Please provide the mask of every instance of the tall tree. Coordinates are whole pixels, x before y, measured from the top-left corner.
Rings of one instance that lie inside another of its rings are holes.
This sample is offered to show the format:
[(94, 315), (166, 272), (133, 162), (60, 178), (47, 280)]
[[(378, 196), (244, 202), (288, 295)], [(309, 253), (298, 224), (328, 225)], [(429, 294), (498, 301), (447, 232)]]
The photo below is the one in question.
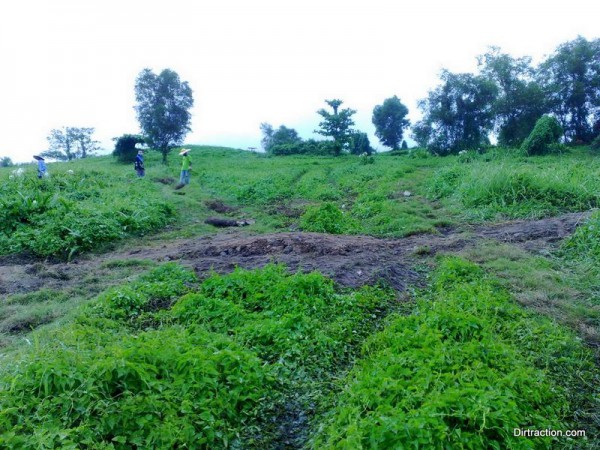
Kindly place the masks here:
[(92, 136), (95, 130), (94, 128), (65, 127), (62, 129), (52, 129), (47, 139), (49, 143), (49, 149), (41, 153), (42, 156), (63, 161), (69, 161), (78, 158), (84, 158), (92, 154), (99, 149), (98, 141), (93, 140)]
[(593, 121), (600, 116), (600, 39), (589, 41), (579, 36), (572, 41), (561, 44), (551, 56), (540, 65), (538, 74), (540, 82), (543, 86), (550, 103), (551, 110), (559, 120), (565, 132), (565, 137), (572, 142), (590, 143), (593, 137)]
[(501, 53), (499, 47), (491, 47), (489, 51), (478, 58), (481, 74), (495, 84), (498, 89), (498, 96), (493, 106), (494, 122), (499, 144), (510, 146), (519, 146), (532, 130), (536, 122), (546, 111), (546, 105), (544, 92), (534, 78), (535, 71), (531, 65), (531, 57), (514, 58), (507, 54)]
[(94, 128), (72, 128), (72, 136), (75, 143), (77, 153), (80, 158), (85, 158), (91, 155), (100, 149), (99, 142), (92, 139), (92, 136), (94, 132)]
[(190, 131), (191, 115), (190, 110), (194, 103), (191, 89), (186, 81), (181, 81), (177, 73), (169, 69), (165, 69), (158, 75), (154, 74), (150, 69), (146, 68), (137, 77), (135, 87), (136, 104), (135, 108), (140, 126), (150, 146), (160, 151), (163, 156), (162, 160), (166, 165), (168, 152), (174, 147), (182, 144), (186, 135)]
[(383, 145), (390, 147), (394, 150), (397, 150), (402, 142), (404, 129), (410, 126), (410, 122), (406, 117), (408, 113), (408, 109), (396, 95), (391, 98), (385, 99), (382, 105), (375, 106), (372, 117), (372, 121), (376, 129), (375, 134), (379, 139)]
[(443, 155), (457, 152), (464, 149), (474, 148), (489, 143), (489, 134), (493, 127), (493, 120), (492, 107), (497, 95), (497, 86), (482, 76), (476, 76), (468, 73), (456, 74), (444, 70), (441, 75), (442, 84), (428, 94), (427, 98), (420, 101), (419, 106), (425, 117), (414, 127), (413, 132), (418, 135), (421, 144), (425, 143), (432, 153)]
[(324, 136), (332, 137), (334, 141), (334, 153), (336, 156), (340, 155), (343, 149), (347, 148), (352, 138), (354, 131), (351, 127), (355, 124), (351, 117), (357, 112), (349, 108), (338, 110), (343, 103), (340, 99), (324, 100), (332, 109), (333, 113), (321, 108), (317, 113), (324, 118), (319, 124), (320, 129), (314, 131)]

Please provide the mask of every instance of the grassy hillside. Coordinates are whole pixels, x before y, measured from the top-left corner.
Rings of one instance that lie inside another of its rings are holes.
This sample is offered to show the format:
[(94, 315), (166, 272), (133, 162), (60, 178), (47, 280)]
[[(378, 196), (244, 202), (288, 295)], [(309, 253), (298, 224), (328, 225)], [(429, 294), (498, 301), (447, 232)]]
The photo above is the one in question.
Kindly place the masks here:
[[(404, 155), (377, 154), (372, 162), (356, 157), (273, 157), (230, 149), (192, 146), (193, 171), (190, 185), (175, 191), (179, 172), (176, 152), (165, 167), (157, 154), (146, 155), (146, 178), (137, 179), (132, 165), (117, 164), (110, 156), (49, 165), (50, 179), (37, 180), (33, 166), (11, 178), (13, 168), (0, 169), (0, 261), (26, 265), (32, 276), (61, 277), (49, 262), (98, 258), (103, 260), (80, 284), (51, 289), (30, 289), (3, 295), (0, 307), (3, 364), (0, 373), (0, 448), (592, 448), (600, 443), (600, 374), (597, 347), (600, 342), (600, 214), (592, 212), (600, 203), (600, 161), (586, 147), (556, 156), (524, 157), (518, 151), (501, 149), (436, 159), (419, 150)], [(382, 285), (352, 289), (339, 286), (320, 273), (291, 273), (281, 265), (200, 278), (189, 267), (110, 253), (142, 246), (165, 246), (204, 236), (305, 231), (398, 238), (419, 234), (468, 236), (473, 227), (514, 219), (532, 219), (593, 210), (566, 241), (534, 252), (510, 244), (482, 238), (453, 256), (430, 256), (426, 246), (414, 250), (424, 282), (401, 293)], [(586, 430), (586, 437), (515, 437), (514, 429)], [(203, 222), (208, 216), (256, 220), (244, 229), (218, 229)]]

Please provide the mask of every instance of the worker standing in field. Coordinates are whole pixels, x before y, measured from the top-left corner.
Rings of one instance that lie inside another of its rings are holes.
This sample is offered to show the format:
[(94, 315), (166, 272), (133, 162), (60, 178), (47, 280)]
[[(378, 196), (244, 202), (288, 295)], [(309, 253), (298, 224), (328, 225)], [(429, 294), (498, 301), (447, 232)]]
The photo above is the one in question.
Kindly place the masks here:
[(41, 179), (45, 176), (48, 176), (47, 168), (45, 163), (45, 159), (43, 157), (36, 155), (34, 155), (34, 159), (36, 159), (38, 163), (38, 178)]
[(135, 159), (134, 167), (139, 178), (140, 177), (141, 178), (145, 176), (145, 169), (143, 155), (143, 150), (138, 150), (138, 152)]
[(185, 148), (180, 151), (179, 155), (183, 156), (182, 161), (181, 172), (180, 177), (180, 181), (179, 185), (182, 186), (189, 184), (190, 178), (190, 171), (192, 167), (192, 162), (189, 153), (190, 150)]

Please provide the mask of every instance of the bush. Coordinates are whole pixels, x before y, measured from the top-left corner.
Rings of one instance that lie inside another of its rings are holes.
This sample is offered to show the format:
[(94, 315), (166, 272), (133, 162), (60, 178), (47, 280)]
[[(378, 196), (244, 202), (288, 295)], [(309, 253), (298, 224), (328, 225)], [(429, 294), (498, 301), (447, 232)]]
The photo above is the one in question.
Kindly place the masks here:
[(115, 148), (112, 154), (121, 162), (125, 163), (129, 163), (134, 162), (138, 149), (136, 146), (138, 144), (145, 144), (146, 142), (145, 138), (140, 135), (126, 134), (118, 138), (115, 138), (116, 141)]
[(361, 132), (355, 132), (352, 136), (350, 144), (350, 153), (356, 155), (360, 155), (364, 154), (371, 155), (374, 151), (369, 141), (367, 133)]
[(342, 210), (332, 203), (325, 203), (321, 205), (309, 207), (301, 217), (301, 225), (302, 230), (315, 232), (335, 234), (342, 234), (350, 232), (355, 226), (354, 222), (350, 218), (346, 216)]
[(56, 174), (41, 185), (36, 178), (26, 176), (11, 180), (0, 187), (3, 193), (0, 199), (0, 254), (30, 252), (42, 257), (55, 256), (67, 259), (75, 254), (91, 250), (129, 235), (141, 235), (166, 225), (174, 216), (174, 208), (164, 201), (148, 199), (149, 190), (158, 190), (155, 186), (137, 182), (131, 186), (126, 197), (122, 195), (119, 178), (107, 177), (105, 173), (87, 172), (87, 177), (76, 174)]
[(329, 156), (335, 154), (335, 146), (333, 141), (319, 141), (312, 139), (309, 140), (293, 143), (275, 145), (269, 149), (269, 153), (273, 155), (280, 156), (294, 155), (296, 154), (320, 156)]
[[(80, 310), (73, 322), (49, 331), (19, 354), (4, 360), (0, 368), (0, 447), (19, 449), (58, 448), (120, 449), (224, 449), (281, 448), (269, 441), (288, 429), (287, 425), (300, 406), (307, 411), (332, 388), (331, 381), (354, 360), (365, 337), (372, 332), (380, 316), (395, 299), (394, 293), (380, 288), (365, 287), (350, 293), (339, 292), (331, 280), (316, 272), (291, 274), (284, 266), (269, 265), (253, 272), (237, 269), (231, 274), (209, 276), (198, 288), (195, 273), (176, 264), (166, 263), (133, 282), (107, 290), (95, 303)], [(139, 319), (152, 313), (162, 321), (151, 327)]]
[(1, 158), (0, 159), (0, 167), (9, 167), (13, 166), (13, 162), (12, 162), (11, 158), (7, 157), (3, 157)]
[(375, 160), (375, 158), (369, 154), (365, 152), (365, 153), (360, 154), (359, 157), (360, 164), (363, 165), (374, 164)]
[(239, 432), (245, 425), (255, 423), (258, 408), (269, 392), (271, 382), (258, 358), (225, 336), (214, 335), (199, 328), (184, 329), (177, 327), (146, 331), (136, 336), (102, 333), (98, 329), (84, 326), (74, 328), (60, 337), (62, 342), (38, 350), (33, 357), (13, 367), (11, 379), (4, 373), (1, 379), (3, 394), (1, 398), (0, 441), (1, 448), (101, 448), (110, 449), (153, 448), (226, 448), (239, 442)]
[(564, 241), (561, 247), (562, 252), (568, 257), (572, 259), (577, 259), (588, 258), (594, 267), (600, 266), (600, 213), (596, 212), (589, 217), (585, 224), (580, 225), (571, 236)]
[(563, 132), (562, 128), (556, 118), (549, 116), (543, 115), (536, 123), (534, 128), (528, 137), (526, 138), (521, 147), (528, 155), (543, 155), (551, 152), (554, 146), (558, 144)]

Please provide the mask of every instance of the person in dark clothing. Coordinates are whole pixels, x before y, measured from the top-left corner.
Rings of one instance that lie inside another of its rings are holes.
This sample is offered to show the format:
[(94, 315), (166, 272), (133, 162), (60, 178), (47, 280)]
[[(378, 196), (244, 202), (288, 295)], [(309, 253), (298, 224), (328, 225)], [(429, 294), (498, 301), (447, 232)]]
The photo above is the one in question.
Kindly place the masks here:
[(139, 150), (136, 156), (135, 160), (134, 167), (138, 176), (140, 178), (145, 176), (145, 169), (143, 155), (143, 151)]
[(36, 155), (34, 155), (34, 159), (36, 159), (38, 164), (38, 178), (41, 179), (44, 177), (48, 176), (47, 168), (45, 163), (45, 159), (43, 157)]

